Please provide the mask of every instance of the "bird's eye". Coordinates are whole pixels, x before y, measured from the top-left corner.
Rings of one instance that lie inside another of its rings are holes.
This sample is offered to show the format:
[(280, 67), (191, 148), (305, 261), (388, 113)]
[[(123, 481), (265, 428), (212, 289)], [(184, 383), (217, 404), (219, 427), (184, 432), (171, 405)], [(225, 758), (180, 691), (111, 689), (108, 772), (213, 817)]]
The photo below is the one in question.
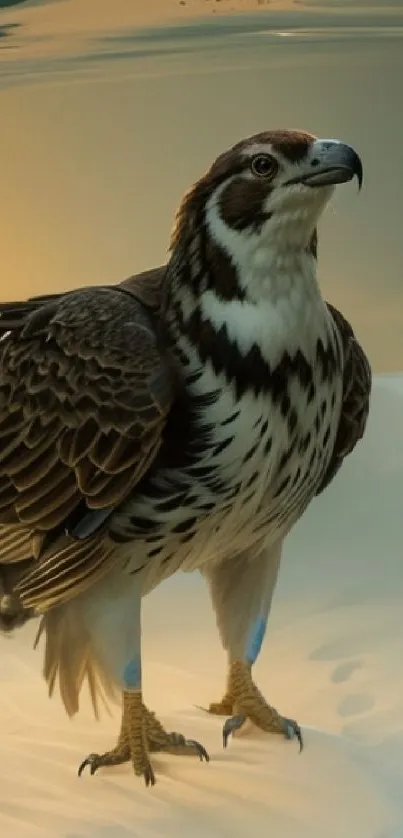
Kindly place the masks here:
[(251, 169), (254, 174), (259, 177), (264, 178), (272, 177), (276, 173), (278, 169), (278, 164), (274, 157), (268, 154), (258, 154), (252, 159), (251, 164)]

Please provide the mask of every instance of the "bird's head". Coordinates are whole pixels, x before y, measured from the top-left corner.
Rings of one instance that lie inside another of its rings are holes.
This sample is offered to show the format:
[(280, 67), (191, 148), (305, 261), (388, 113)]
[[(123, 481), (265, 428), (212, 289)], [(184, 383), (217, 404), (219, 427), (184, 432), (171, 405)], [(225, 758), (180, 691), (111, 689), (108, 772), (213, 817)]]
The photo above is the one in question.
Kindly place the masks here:
[(268, 253), (273, 267), (292, 254), (307, 253), (316, 257), (316, 225), (336, 185), (351, 180), (355, 175), (361, 188), (363, 173), (360, 158), (352, 147), (337, 140), (319, 139), (307, 133), (289, 130), (275, 130), (258, 134), (243, 140), (218, 157), (204, 177), (200, 179), (185, 197), (179, 210), (172, 240), (172, 247), (185, 245), (196, 235), (205, 232), (211, 241), (226, 254), (241, 272), (245, 261), (263, 265)]

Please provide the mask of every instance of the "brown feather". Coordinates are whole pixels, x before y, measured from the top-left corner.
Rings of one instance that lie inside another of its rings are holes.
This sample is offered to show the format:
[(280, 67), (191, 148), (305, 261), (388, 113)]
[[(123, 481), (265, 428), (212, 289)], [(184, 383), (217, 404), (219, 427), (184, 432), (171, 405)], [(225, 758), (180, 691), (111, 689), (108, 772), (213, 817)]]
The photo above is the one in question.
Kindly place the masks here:
[(85, 677), (87, 678), (95, 716), (99, 717), (99, 699), (108, 710), (108, 700), (117, 701), (116, 686), (110, 682), (107, 675), (95, 657), (84, 625), (74, 606), (62, 609), (54, 608), (42, 616), (34, 647), (37, 647), (41, 639), (45, 637), (45, 648), (43, 674), (48, 684), (49, 695), (52, 696), (58, 676), (61, 697), (68, 714), (72, 716), (79, 710), (79, 692)]
[(4, 525), (0, 525), (1, 565), (6, 564), (23, 561), (33, 555), (32, 531), (27, 528)]
[[(3, 520), (17, 520), (2, 540), (6, 561), (18, 561), (18, 557), (36, 556), (34, 569), (19, 587), (23, 604), (43, 610), (73, 597), (109, 569), (111, 551), (102, 533), (83, 543), (59, 540), (46, 554), (46, 532), (59, 525), (83, 499), (92, 510), (119, 505), (149, 468), (161, 444), (165, 423), (174, 398), (174, 375), (159, 346), (158, 317), (161, 310), (166, 265), (125, 280), (120, 286), (94, 288), (18, 303), (0, 305), (0, 334), (10, 328), (11, 334), (0, 343), (0, 431), (5, 444), (0, 453), (0, 514)], [(344, 376), (343, 402), (334, 453), (318, 493), (333, 479), (343, 460), (363, 435), (368, 415), (371, 381), (370, 366), (347, 321), (331, 304), (327, 304), (342, 340)], [(185, 201), (195, 207), (200, 199), (197, 186)], [(183, 204), (173, 239), (183, 234)], [(316, 252), (316, 235), (310, 246)], [(21, 530), (24, 521), (31, 526)]]
[(44, 612), (49, 608), (72, 599), (88, 587), (88, 582), (94, 583), (99, 579), (109, 570), (111, 566), (114, 547), (105, 536), (101, 535), (85, 541), (75, 542), (66, 537), (64, 544), (55, 552), (51, 551), (49, 555), (45, 554), (28, 575), (21, 582), (16, 589), (16, 593), (20, 596), (23, 606), (35, 608), (39, 612)]
[(369, 411), (372, 382), (371, 369), (369, 362), (362, 348), (356, 339), (351, 325), (335, 307), (327, 303), (328, 308), (336, 325), (342, 343), (343, 383), (343, 397), (338, 430), (336, 437), (333, 453), (326, 472), (316, 494), (319, 494), (327, 487), (342, 465), (344, 458), (352, 452), (356, 445), (363, 436), (367, 422)]
[(150, 466), (160, 447), (167, 418), (175, 396), (175, 382), (170, 362), (161, 349), (153, 313), (159, 308), (164, 269), (157, 269), (129, 279), (119, 287), (95, 287), (20, 303), (0, 305), (0, 434), (3, 438), (0, 450), (0, 521), (15, 521), (8, 531), (4, 546), (7, 562), (32, 557), (32, 571), (24, 579), (18, 592), (24, 606), (43, 610), (72, 598), (107, 572), (113, 548), (103, 531), (83, 542), (57, 537), (46, 551), (46, 534), (63, 525), (69, 515), (85, 502), (88, 509), (107, 510), (121, 504)]

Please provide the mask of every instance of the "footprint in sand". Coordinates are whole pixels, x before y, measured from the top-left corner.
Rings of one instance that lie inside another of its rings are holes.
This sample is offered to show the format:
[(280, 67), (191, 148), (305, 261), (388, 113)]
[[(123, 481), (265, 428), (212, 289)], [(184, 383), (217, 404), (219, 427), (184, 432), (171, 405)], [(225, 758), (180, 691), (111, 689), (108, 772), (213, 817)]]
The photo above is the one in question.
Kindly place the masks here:
[(362, 662), (358, 660), (354, 661), (348, 661), (340, 664), (336, 666), (332, 674), (331, 679), (334, 683), (342, 683), (348, 680), (354, 672), (362, 667)]
[(321, 645), (312, 651), (309, 655), (309, 660), (321, 660), (325, 661), (332, 660), (338, 660), (344, 655), (340, 653), (340, 643), (336, 642), (332, 642), (330, 643)]

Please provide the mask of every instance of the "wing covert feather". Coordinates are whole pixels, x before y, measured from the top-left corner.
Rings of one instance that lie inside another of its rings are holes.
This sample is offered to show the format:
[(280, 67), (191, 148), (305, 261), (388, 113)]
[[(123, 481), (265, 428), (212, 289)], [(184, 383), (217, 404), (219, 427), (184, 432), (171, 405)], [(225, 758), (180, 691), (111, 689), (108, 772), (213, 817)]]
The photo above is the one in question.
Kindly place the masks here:
[[(93, 287), (33, 301), (0, 305), (0, 522), (6, 523), (9, 535), (15, 528), (15, 543), (27, 544), (27, 537), (21, 538), (17, 532), (47, 533), (63, 526), (70, 515), (83, 506), (90, 510), (112, 510), (124, 500), (149, 468), (161, 445), (167, 418), (175, 396), (175, 379), (169, 359), (160, 345), (155, 318), (135, 293), (130, 287), (119, 294), (119, 287)], [(110, 551), (98, 546), (96, 559), (93, 547), (99, 539), (99, 531), (89, 547), (65, 543), (61, 552), (46, 551), (34, 571), (21, 587), (27, 601), (38, 603), (43, 593), (48, 605), (63, 591), (77, 592), (94, 568), (98, 576), (100, 559)], [(56, 568), (59, 554), (63, 567)], [(10, 546), (10, 556), (19, 554)], [(3, 311), (7, 330), (2, 322)]]
[(338, 429), (333, 454), (326, 472), (317, 492), (318, 495), (326, 488), (336, 475), (346, 456), (351, 453), (365, 432), (369, 411), (372, 382), (371, 366), (348, 321), (335, 307), (327, 302), (327, 306), (335, 324), (341, 341), (343, 360), (343, 397)]
[(84, 289), (59, 298), (28, 314), (18, 331), (12, 331), (0, 342), (0, 515), (12, 505), (21, 523), (47, 530), (60, 524), (68, 511), (84, 498), (89, 508), (102, 508), (120, 503), (142, 476), (144, 467), (159, 447), (164, 426), (174, 395), (173, 377), (166, 357), (161, 353), (152, 321), (143, 306), (132, 296), (119, 294), (112, 288)]

